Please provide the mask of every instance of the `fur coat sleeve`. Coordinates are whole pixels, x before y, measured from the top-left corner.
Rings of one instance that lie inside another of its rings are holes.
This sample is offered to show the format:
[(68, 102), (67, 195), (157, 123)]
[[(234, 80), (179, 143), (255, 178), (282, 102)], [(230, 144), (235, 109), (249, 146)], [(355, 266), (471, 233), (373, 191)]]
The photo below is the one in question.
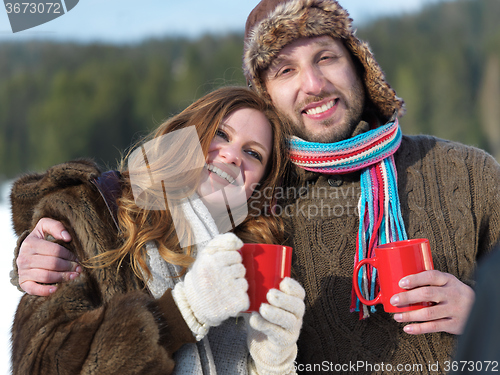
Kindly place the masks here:
[[(169, 290), (159, 299), (154, 299), (125, 262), (117, 272), (116, 267), (97, 269), (85, 268), (80, 277), (59, 286), (55, 293), (48, 297), (24, 295), (19, 304), (12, 329), (12, 362), (13, 374), (101, 374), (168, 374), (173, 371), (174, 363), (171, 355), (185, 343), (195, 342), (194, 338), (175, 305)], [(40, 218), (47, 217), (61, 221), (72, 235), (72, 242), (64, 245), (82, 261), (117, 246), (116, 228), (100, 193), (90, 181), (101, 173), (93, 163), (86, 161), (76, 161), (55, 166), (43, 174), (33, 174), (22, 177), (15, 182), (11, 195), (14, 229), (18, 235), (27, 230), (32, 230)]]

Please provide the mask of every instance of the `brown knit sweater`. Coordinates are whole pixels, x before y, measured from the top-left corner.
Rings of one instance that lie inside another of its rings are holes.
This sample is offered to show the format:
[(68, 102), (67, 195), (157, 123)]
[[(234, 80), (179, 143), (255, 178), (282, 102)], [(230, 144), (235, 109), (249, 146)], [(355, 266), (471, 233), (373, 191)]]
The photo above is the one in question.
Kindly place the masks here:
[[(398, 323), (379, 304), (376, 311), (368, 319), (360, 321), (357, 313), (350, 312), (353, 265), (358, 222), (357, 207), (360, 192), (359, 173), (330, 176), (301, 171), (302, 177), (309, 184), (307, 189), (290, 189), (289, 193), (296, 192), (295, 197), (286, 202), (286, 209), (282, 206), (282, 214), (289, 219), (289, 241), (294, 250), (293, 272), (306, 290), (306, 312), (298, 347), (297, 368), (304, 373), (344, 373), (430, 374), (443, 373), (454, 347), (454, 336), (446, 333), (410, 335), (403, 331), (403, 324)], [(486, 153), (478, 149), (426, 136), (411, 137), (405, 136), (400, 148), (395, 156), (402, 213), (409, 238), (429, 238), (435, 269), (452, 274), (471, 286), (476, 260), (490, 251), (500, 238), (500, 166)]]

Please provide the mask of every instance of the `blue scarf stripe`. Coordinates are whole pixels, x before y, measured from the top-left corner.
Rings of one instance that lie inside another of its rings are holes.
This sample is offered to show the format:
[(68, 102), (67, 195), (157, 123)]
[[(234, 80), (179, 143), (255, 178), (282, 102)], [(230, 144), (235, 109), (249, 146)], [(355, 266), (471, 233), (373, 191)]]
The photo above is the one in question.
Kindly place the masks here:
[(324, 151), (332, 153), (334, 152), (339, 153), (342, 151), (348, 152), (349, 149), (355, 149), (368, 144), (390, 130), (391, 126), (394, 126), (394, 121), (387, 124), (358, 135), (358, 136), (334, 143), (325, 143), (307, 142), (297, 137), (293, 137), (289, 139), (292, 149), (311, 150), (323, 152)]
[[(296, 164), (302, 167), (311, 168), (321, 168), (326, 171), (329, 170), (333, 172), (340, 169), (347, 169), (355, 167), (365, 163), (373, 163), (373, 159), (380, 160), (386, 159), (389, 155), (393, 153), (395, 148), (399, 147), (402, 137), (402, 133), (399, 127), (395, 137), (378, 149), (373, 150), (358, 158), (354, 159), (348, 159), (344, 161), (336, 161), (328, 163), (318, 161), (309, 163), (301, 162), (297, 162)], [(293, 144), (297, 142), (291, 142), (289, 145), (291, 149), (303, 152), (307, 151), (308, 145)]]

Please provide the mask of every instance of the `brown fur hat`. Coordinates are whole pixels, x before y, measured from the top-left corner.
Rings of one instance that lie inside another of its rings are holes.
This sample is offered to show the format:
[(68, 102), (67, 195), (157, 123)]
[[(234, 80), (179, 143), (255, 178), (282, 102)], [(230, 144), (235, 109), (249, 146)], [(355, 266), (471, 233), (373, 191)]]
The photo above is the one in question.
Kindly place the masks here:
[(326, 35), (341, 39), (346, 47), (363, 68), (363, 80), (368, 98), (378, 115), (388, 120), (397, 109), (399, 115), (404, 114), (404, 103), (386, 81), (384, 74), (374, 57), (367, 43), (358, 39), (352, 29), (352, 20), (346, 10), (341, 7), (337, 1), (333, 0), (262, 0), (254, 9), (249, 16), (246, 23), (243, 62), (243, 70), (248, 83), (261, 94), (268, 96), (262, 77), (262, 73), (272, 62), (284, 47), (299, 38)]

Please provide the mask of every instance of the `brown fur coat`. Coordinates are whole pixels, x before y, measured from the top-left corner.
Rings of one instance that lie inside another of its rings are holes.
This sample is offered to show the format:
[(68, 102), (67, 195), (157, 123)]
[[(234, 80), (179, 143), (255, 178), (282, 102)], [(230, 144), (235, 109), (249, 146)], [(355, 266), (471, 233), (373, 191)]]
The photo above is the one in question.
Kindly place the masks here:
[[(124, 263), (117, 274), (116, 268), (84, 269), (81, 276), (75, 280), (60, 285), (55, 293), (49, 297), (23, 296), (17, 310), (12, 330), (12, 358), (13, 374), (68, 374), (170, 374), (175, 366), (171, 355), (185, 343), (194, 342), (194, 338), (175, 305), (169, 290), (158, 300), (153, 298), (128, 265)], [(116, 226), (98, 190), (90, 181), (100, 175), (100, 171), (92, 162), (76, 161), (55, 166), (43, 174), (33, 174), (22, 177), (15, 182), (11, 195), (14, 229), (18, 235), (33, 228), (40, 218), (48, 217), (61, 221), (72, 235), (72, 242), (64, 245), (82, 261), (117, 246)]]

